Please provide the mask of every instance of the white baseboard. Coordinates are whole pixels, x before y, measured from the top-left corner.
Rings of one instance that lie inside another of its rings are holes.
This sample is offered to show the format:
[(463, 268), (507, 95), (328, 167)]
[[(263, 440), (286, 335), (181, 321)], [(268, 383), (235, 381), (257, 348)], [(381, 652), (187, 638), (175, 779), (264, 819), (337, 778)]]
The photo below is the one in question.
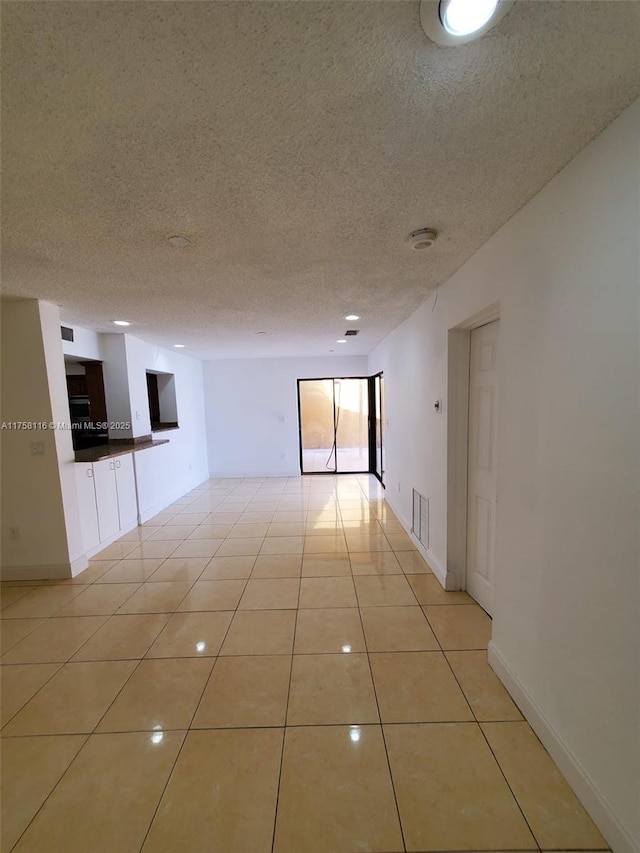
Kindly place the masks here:
[(256, 479), (261, 478), (268, 479), (272, 478), (281, 479), (295, 477), (302, 477), (299, 465), (294, 468), (280, 471), (269, 471), (267, 472), (259, 470), (246, 471), (220, 472), (218, 471), (209, 473), (209, 479), (247, 479), (245, 478)]
[(79, 574), (83, 571), (88, 567), (88, 557), (85, 553), (78, 558), (72, 561), (70, 565), (71, 571), (71, 576), (74, 577)]
[[(173, 491), (169, 496), (165, 496), (159, 501), (151, 506), (139, 511), (139, 524), (144, 524), (173, 503), (203, 483), (208, 481), (209, 477), (199, 477), (194, 482), (186, 487), (182, 486), (177, 490)], [(123, 535), (120, 532), (119, 536)]]
[(398, 520), (402, 525), (414, 544), (417, 550), (425, 560), (444, 589), (453, 589), (456, 587), (447, 586), (447, 583), (451, 583), (451, 578), (448, 579), (446, 570), (435, 555), (420, 542), (411, 530), (411, 525), (403, 516), (392, 500), (385, 494), (384, 498)]
[(615, 853), (640, 853), (640, 843), (632, 837), (619, 820), (608, 803), (603, 798), (592, 779), (569, 749), (559, 734), (511, 669), (506, 659), (492, 640), (488, 647), (488, 661), (561, 771), (593, 820)]
[(67, 579), (72, 577), (72, 569), (69, 563), (62, 564), (52, 564), (25, 566), (3, 566), (1, 572), (1, 580), (6, 581)]

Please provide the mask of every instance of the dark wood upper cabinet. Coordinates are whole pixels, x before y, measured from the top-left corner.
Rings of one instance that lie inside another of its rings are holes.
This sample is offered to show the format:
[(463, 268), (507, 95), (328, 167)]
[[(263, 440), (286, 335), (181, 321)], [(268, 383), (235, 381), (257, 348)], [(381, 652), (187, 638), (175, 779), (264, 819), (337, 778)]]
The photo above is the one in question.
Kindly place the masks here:
[(77, 375), (67, 375), (66, 377), (68, 394), (70, 397), (83, 396), (87, 396), (88, 394), (86, 379), (84, 375), (79, 374)]
[(95, 423), (102, 422), (100, 423), (108, 422), (105, 396), (102, 363), (95, 361), (80, 362), (85, 369), (86, 391), (89, 397), (91, 420)]

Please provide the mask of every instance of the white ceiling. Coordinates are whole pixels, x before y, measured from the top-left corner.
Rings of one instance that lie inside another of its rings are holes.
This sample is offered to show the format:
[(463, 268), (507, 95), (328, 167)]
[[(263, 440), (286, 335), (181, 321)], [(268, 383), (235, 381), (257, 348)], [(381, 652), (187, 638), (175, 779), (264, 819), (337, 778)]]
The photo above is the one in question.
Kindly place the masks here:
[[(518, 0), (497, 27), (480, 40), (454, 49), (432, 45), (420, 27), (418, 2), (328, 2), (103, 2), (3, 3), (3, 292), (7, 295), (43, 298), (61, 305), (64, 320), (112, 332), (111, 319), (130, 319), (132, 333), (159, 344), (186, 343), (185, 352), (205, 358), (366, 353), (396, 326), (640, 93), (640, 2), (537, 2)], [(412, 230), (434, 226), (441, 234), (432, 250), (412, 251), (405, 240)], [(362, 315), (360, 335), (343, 346), (334, 344), (349, 325), (341, 318), (351, 311)], [(190, 238), (192, 247), (177, 250), (166, 241), (175, 233)]]

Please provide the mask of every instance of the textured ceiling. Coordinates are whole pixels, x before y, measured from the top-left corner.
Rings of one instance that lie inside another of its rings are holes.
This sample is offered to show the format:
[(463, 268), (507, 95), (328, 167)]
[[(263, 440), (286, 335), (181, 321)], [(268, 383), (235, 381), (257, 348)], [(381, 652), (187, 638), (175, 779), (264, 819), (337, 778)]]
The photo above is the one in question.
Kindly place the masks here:
[[(518, 2), (487, 36), (462, 47), (444, 48), (430, 43), (420, 27), (418, 2), (293, 2), (100, 2), (3, 2), (3, 294), (47, 299), (61, 305), (65, 320), (112, 332), (115, 317), (132, 321), (131, 333), (160, 344), (184, 343), (199, 357), (367, 353), (640, 93), (640, 2)], [(413, 252), (405, 242), (409, 232), (429, 224), (441, 233), (432, 250)], [(334, 345), (348, 325), (342, 318), (347, 312), (361, 313), (361, 334), (344, 345)], [(189, 238), (193, 246), (179, 250), (166, 242), (175, 233)]]

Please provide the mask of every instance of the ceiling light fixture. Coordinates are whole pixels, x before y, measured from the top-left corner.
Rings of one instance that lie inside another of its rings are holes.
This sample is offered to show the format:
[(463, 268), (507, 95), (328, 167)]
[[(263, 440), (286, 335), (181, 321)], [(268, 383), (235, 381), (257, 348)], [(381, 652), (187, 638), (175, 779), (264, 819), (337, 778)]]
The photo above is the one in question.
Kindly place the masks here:
[(360, 315), (350, 314), (346, 315), (344, 319), (348, 321), (356, 321), (360, 319)]
[(458, 37), (468, 36), (475, 33), (487, 24), (494, 14), (498, 5), (498, 0), (445, 0), (440, 2), (439, 12), (443, 27), (452, 35)]
[(176, 235), (168, 238), (168, 242), (175, 247), (183, 248), (191, 246), (191, 242), (184, 236)]
[(174, 348), (185, 348), (185, 345), (183, 344), (173, 344)]
[(120, 326), (129, 326), (130, 322), (128, 321), (120, 320), (117, 320), (113, 321), (114, 324)]
[(347, 343), (347, 341), (346, 339), (339, 339), (335, 342), (339, 344), (343, 344)]
[(497, 23), (506, 13), (514, 0), (421, 0), (420, 11), (420, 18), (423, 29), (428, 37), (437, 44), (449, 46), (463, 44), (483, 35)]

